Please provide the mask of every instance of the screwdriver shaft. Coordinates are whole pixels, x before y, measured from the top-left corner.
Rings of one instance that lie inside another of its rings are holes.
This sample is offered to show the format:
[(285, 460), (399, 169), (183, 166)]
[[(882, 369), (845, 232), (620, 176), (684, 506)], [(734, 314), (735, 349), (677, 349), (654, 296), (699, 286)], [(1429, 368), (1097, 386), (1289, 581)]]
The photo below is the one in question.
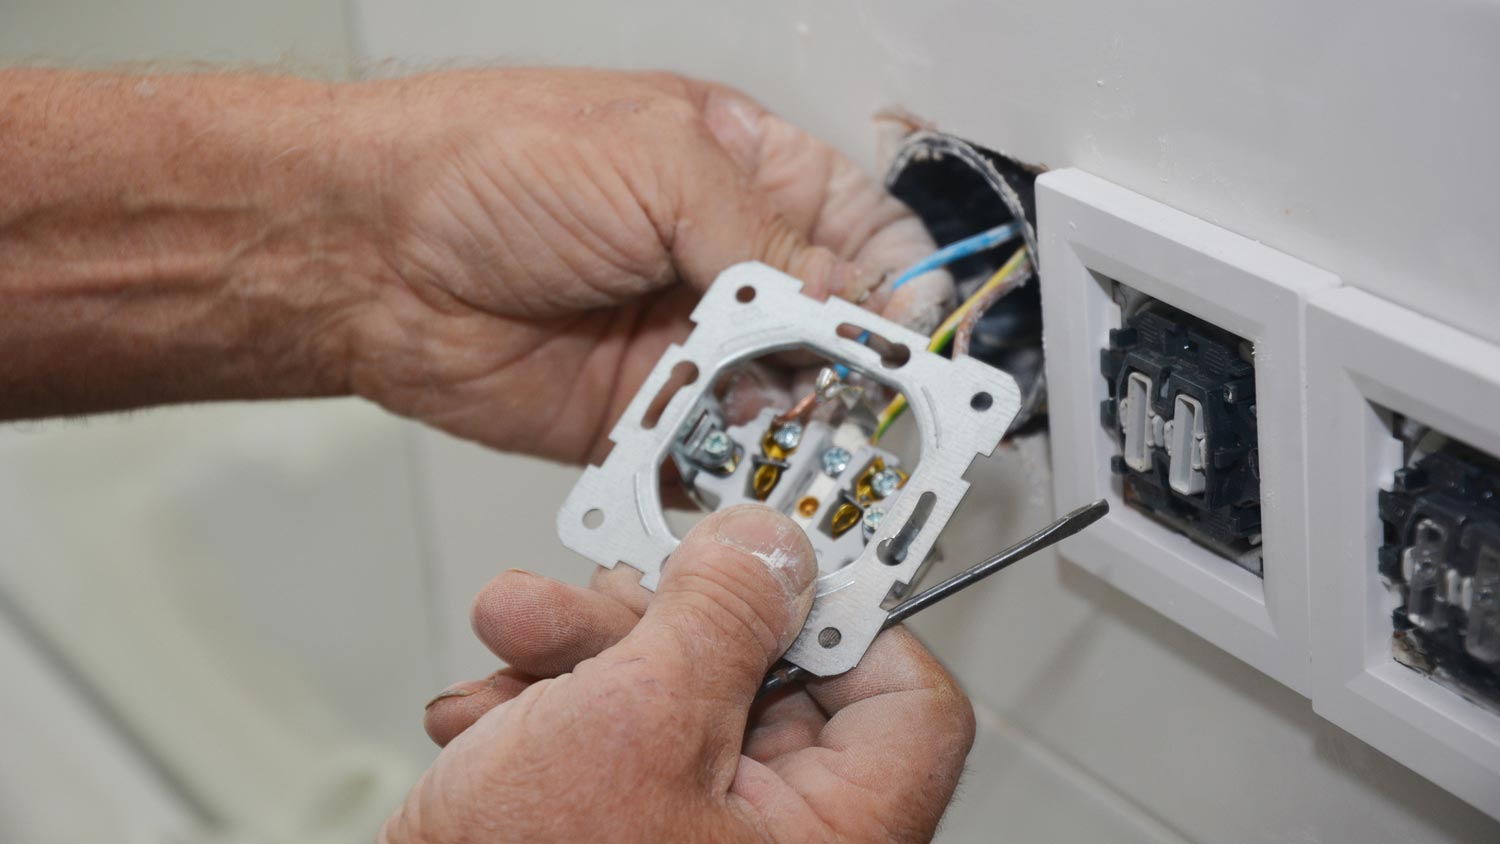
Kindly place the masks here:
[[(1105, 515), (1109, 509), (1107, 501), (1101, 499), (1072, 511), (1035, 533), (989, 558), (900, 603), (889, 612), (882, 626), (882, 630), (890, 628), (918, 612), (944, 600), (1018, 561), (1081, 531)], [(810, 673), (797, 666), (781, 661), (766, 677), (757, 693), (757, 699), (806, 678)]]

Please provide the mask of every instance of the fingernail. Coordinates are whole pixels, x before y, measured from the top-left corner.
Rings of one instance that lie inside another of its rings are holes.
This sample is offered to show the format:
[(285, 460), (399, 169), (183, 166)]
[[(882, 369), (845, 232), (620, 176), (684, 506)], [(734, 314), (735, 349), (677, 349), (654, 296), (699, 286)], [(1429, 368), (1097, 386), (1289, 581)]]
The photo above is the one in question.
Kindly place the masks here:
[(744, 505), (723, 512), (717, 525), (715, 539), (718, 543), (749, 554), (762, 562), (773, 574), (789, 596), (797, 596), (810, 587), (817, 575), (817, 564), (810, 542), (803, 530), (783, 514), (762, 506)]
[(724, 116), (724, 121), (710, 121), (711, 125), (720, 132), (725, 133), (718, 138), (727, 146), (736, 147), (746, 144), (758, 144), (763, 134), (762, 118), (765, 114), (750, 102), (738, 95), (716, 92), (708, 100), (708, 109), (713, 116)]
[(478, 689), (474, 688), (463, 688), (463, 683), (449, 688), (439, 693), (426, 703), (424, 707), (424, 711), (430, 708), (443, 699), (465, 697), (474, 693)]
[(760, 143), (764, 133), (763, 112), (738, 95), (715, 91), (709, 97), (705, 107), (705, 121), (710, 131), (721, 146), (727, 150), (738, 165), (747, 170), (753, 170), (758, 164)]

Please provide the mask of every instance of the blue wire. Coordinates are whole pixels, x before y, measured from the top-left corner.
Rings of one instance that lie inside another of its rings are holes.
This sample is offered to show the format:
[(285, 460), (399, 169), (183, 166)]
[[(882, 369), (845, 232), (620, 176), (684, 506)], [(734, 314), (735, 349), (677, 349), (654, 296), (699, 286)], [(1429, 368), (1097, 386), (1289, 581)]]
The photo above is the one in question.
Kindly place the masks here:
[(1019, 233), (1018, 225), (1011, 223), (1007, 223), (947, 245), (909, 267), (898, 276), (891, 286), (894, 291), (921, 274), (934, 270), (975, 254), (992, 248), (1015, 238)]
[[(1007, 223), (960, 240), (943, 247), (907, 268), (894, 281), (891, 288), (893, 292), (916, 277), (1004, 243), (1018, 237), (1019, 229), (1015, 223)], [(841, 364), (835, 364), (835, 371), (841, 378), (848, 377), (849, 368)], [(867, 330), (856, 340), (861, 343), (866, 342), (870, 334)]]

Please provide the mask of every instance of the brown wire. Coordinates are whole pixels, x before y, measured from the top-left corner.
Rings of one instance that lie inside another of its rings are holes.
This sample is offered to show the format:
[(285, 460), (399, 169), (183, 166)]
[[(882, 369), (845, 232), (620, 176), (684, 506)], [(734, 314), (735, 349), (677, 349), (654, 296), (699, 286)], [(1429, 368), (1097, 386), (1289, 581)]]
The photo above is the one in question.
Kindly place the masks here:
[(999, 284), (974, 303), (954, 331), (953, 352), (955, 357), (968, 354), (972, 334), (979, 320), (995, 303), (1025, 282), (1032, 274), (1031, 262), (1029, 258), (1016, 268), (1011, 277)]
[(805, 424), (818, 400), (818, 391), (815, 389), (773, 420), (775, 424), (783, 424), (793, 421)]

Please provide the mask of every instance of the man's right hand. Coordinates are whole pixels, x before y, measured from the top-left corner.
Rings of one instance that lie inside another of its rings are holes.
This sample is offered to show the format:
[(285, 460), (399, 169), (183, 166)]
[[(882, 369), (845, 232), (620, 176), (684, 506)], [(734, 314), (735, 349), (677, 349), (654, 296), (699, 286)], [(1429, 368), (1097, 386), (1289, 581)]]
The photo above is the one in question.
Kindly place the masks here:
[(909, 632), (900, 626), (881, 634), (855, 670), (755, 702), (760, 679), (801, 629), (812, 602), (816, 564), (810, 543), (794, 522), (764, 507), (744, 506), (711, 514), (690, 532), (667, 563), (658, 592), (652, 597), (625, 566), (601, 571), (588, 591), (515, 570), (497, 577), (476, 600), (473, 620), (477, 634), (509, 667), (484, 680), (456, 685), (428, 705), (427, 730), (445, 749), (383, 831), (385, 844), (514, 841), (921, 842), (930, 840), (955, 788), (976, 729), (972, 708), (951, 677)]

